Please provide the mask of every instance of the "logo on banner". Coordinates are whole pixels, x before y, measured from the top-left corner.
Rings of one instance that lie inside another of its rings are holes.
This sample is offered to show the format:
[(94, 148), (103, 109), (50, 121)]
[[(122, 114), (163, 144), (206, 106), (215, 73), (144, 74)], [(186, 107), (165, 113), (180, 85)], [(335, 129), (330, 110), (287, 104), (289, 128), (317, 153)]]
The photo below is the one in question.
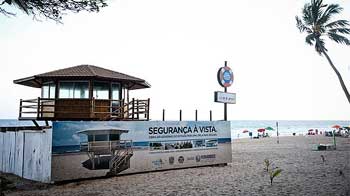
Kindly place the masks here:
[(185, 157), (181, 156), (178, 158), (178, 162), (182, 164), (184, 162), (184, 158)]
[(169, 164), (172, 165), (174, 164), (174, 157), (169, 157)]
[(202, 156), (198, 155), (196, 157), (196, 162), (200, 162), (201, 158), (200, 157)]

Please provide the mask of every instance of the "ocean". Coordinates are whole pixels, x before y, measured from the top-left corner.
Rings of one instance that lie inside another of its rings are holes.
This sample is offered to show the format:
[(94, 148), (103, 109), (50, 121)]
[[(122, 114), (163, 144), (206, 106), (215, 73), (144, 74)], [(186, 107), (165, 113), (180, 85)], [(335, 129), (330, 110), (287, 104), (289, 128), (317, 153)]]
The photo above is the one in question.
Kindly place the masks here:
[[(334, 120), (316, 120), (318, 121), (310, 120), (311, 121), (297, 120), (290, 121), (288, 120), (278, 120), (280, 121), (272, 120), (263, 120), (259, 121), (255, 120), (232, 120), (231, 123), (231, 135), (233, 139), (240, 138), (245, 138), (249, 137), (249, 133), (243, 133), (243, 130), (247, 130), (253, 132), (253, 136), (258, 134), (257, 129), (262, 128), (271, 127), (275, 130), (267, 131), (271, 137), (276, 136), (276, 132), (277, 128), (275, 123), (278, 122), (278, 129), (280, 136), (291, 136), (294, 132), (297, 135), (303, 134), (305, 135), (309, 129), (318, 129), (318, 131), (333, 131), (332, 126), (336, 124), (345, 127), (350, 127), (350, 120), (346, 121)], [(31, 121), (19, 121), (15, 119), (0, 119), (0, 126), (34, 125)], [(40, 122), (39, 124), (44, 125), (44, 122)]]

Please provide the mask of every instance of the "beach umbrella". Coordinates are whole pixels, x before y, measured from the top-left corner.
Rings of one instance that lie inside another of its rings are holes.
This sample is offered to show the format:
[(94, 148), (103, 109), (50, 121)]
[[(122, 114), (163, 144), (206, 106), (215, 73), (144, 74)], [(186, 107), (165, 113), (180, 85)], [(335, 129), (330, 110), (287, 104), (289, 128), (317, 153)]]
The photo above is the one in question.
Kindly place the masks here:
[(250, 131), (246, 129), (241, 132), (245, 133), (248, 133)]
[(270, 131), (275, 130), (273, 128), (269, 126), (270, 127), (266, 127), (265, 130), (269, 130)]
[(265, 132), (265, 129), (263, 128), (261, 128), (256, 131), (260, 132)]
[(339, 125), (334, 125), (333, 124), (332, 128), (338, 129), (342, 127)]

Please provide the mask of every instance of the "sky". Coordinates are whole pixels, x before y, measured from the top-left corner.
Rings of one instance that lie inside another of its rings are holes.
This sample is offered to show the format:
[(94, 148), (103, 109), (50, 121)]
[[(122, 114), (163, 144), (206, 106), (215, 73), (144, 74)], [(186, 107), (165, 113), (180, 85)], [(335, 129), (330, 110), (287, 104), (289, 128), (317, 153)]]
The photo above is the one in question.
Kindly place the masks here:
[[(96, 13), (69, 14), (64, 17), (62, 25), (46, 19), (37, 21), (28, 16), (17, 11), (17, 16), (8, 18), (0, 14), (0, 87), (1, 91), (0, 102), (0, 119), (18, 118), (19, 99), (30, 99), (40, 96), (40, 89), (13, 84), (13, 80), (63, 68), (83, 64), (91, 64), (124, 73), (144, 79), (153, 86), (149, 89), (136, 90), (129, 93), (133, 98), (151, 98), (151, 120), (158, 120), (162, 118), (162, 110), (166, 109), (165, 120), (178, 120), (179, 110), (183, 111), (183, 120), (194, 120), (198, 108), (198, 120), (209, 120), (209, 110), (213, 110), (213, 120), (223, 119), (223, 104), (214, 102), (214, 91), (223, 91), (216, 78), (217, 70), (227, 61), (234, 74), (234, 82), (227, 92), (236, 93), (237, 103), (228, 106), (228, 120), (350, 120), (350, 106), (335, 74), (324, 57), (319, 56), (312, 47), (305, 43), (305, 34), (301, 34), (296, 27), (295, 16), (301, 14), (301, 9), (306, 1), (302, 0), (271, 0), (267, 1), (253, 0), (238, 1), (226, 0), (179, 0), (175, 1), (163, 0), (117, 0), (109, 2), (109, 6)], [(327, 39), (329, 54), (350, 89), (350, 62), (347, 55), (350, 54), (350, 47), (334, 44)], [(350, 1), (325, 1), (325, 3), (339, 3), (344, 9), (340, 18), (350, 20)]]

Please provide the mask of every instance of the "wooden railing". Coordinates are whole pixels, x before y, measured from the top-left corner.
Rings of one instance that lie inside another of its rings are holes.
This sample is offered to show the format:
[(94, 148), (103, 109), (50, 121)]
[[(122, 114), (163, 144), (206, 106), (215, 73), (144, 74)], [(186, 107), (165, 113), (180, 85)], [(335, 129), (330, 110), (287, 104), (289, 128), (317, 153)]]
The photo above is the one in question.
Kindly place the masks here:
[(82, 119), (105, 120), (149, 120), (149, 109), (150, 99), (142, 100), (134, 99), (126, 104), (124, 100), (109, 100), (87, 99), (56, 99), (42, 98), (38, 97), (38, 99), (20, 100), (19, 115), (20, 120), (28, 119), (47, 120), (73, 119), (76, 120)]

